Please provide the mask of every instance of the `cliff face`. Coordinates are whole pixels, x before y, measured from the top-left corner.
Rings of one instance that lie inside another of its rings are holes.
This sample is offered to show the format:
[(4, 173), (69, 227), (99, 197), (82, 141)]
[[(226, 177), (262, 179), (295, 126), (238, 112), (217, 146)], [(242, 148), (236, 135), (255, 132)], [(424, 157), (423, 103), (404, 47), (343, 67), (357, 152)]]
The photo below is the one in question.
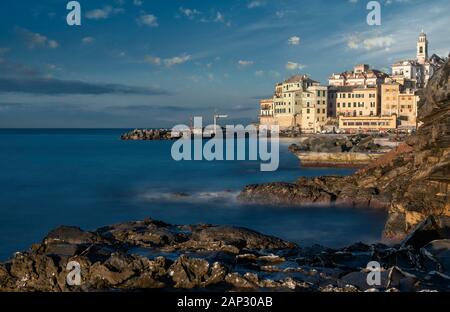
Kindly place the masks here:
[(333, 203), (357, 206), (383, 207), (389, 210), (389, 217), (385, 227), (384, 236), (391, 239), (400, 239), (404, 237), (420, 222), (428, 216), (450, 216), (450, 59), (434, 76), (429, 83), (423, 95), (419, 110), (419, 118), (423, 124), (415, 135), (409, 137), (405, 144), (376, 160), (369, 166), (348, 177), (323, 177), (312, 179), (301, 178), (295, 183), (274, 183), (262, 185), (250, 185), (243, 190), (239, 197), (243, 201), (255, 203), (272, 203), (303, 205), (314, 203), (329, 204)]
[(390, 194), (392, 199), (389, 209), (389, 217), (385, 230), (385, 235), (389, 237), (403, 236), (407, 233), (418, 223), (430, 215), (450, 215), (450, 60), (434, 75), (424, 92), (419, 108), (419, 118), (423, 123), (416, 135), (409, 138), (404, 148), (407, 152), (401, 153), (394, 159), (388, 163), (359, 173), (362, 178), (372, 176), (375, 171), (382, 170), (383, 174), (374, 182), (381, 191)]

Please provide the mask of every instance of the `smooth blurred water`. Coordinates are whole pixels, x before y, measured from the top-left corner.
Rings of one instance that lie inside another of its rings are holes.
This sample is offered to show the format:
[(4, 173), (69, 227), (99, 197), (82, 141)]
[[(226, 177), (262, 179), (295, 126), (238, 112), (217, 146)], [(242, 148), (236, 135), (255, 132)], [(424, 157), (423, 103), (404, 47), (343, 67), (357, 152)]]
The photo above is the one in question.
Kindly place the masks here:
[[(127, 130), (0, 130), (0, 260), (8, 258), (13, 252), (27, 249), (33, 242), (39, 242), (48, 231), (60, 225), (74, 225), (89, 229), (117, 222), (142, 219), (148, 217), (178, 224), (197, 223), (229, 224), (243, 226), (305, 245), (318, 243), (333, 247), (341, 246), (357, 241), (373, 242), (379, 240), (386, 216), (383, 212), (371, 210), (327, 207), (301, 208), (284, 208), (265, 206), (242, 206), (234, 200), (235, 195), (247, 184), (278, 181), (293, 181), (300, 176), (316, 176), (330, 174), (346, 175), (353, 171), (348, 169), (300, 168), (297, 158), (286, 150), (291, 140), (282, 140), (279, 171), (273, 172), (260, 172), (259, 162), (245, 161), (197, 162), (175, 162), (170, 155), (172, 141), (119, 141), (119, 135)], [(174, 196), (176, 192), (185, 193), (190, 196)]]

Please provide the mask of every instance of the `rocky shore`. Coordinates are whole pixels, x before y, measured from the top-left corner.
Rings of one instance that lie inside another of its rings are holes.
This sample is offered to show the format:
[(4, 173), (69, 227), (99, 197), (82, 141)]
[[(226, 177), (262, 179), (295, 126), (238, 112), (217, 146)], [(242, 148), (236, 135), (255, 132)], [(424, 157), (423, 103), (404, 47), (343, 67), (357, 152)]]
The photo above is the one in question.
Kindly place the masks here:
[(417, 133), (407, 138), (405, 142), (368, 165), (351, 176), (345, 177), (322, 177), (310, 179), (302, 178), (294, 183), (274, 183), (248, 186), (239, 194), (239, 199), (245, 202), (299, 205), (308, 205), (317, 203), (332, 204), (343, 204), (357, 207), (366, 206), (384, 208), (389, 211), (389, 217), (385, 227), (384, 234), (385, 238), (398, 241), (406, 237), (415, 226), (430, 216), (450, 216), (450, 61), (447, 61), (428, 83), (419, 106), (419, 118), (424, 124), (418, 129)]
[[(0, 265), (0, 291), (130, 291), (160, 289), (164, 290), (189, 289), (207, 291), (289, 291), (312, 292), (409, 291), (450, 291), (450, 217), (430, 217), (419, 225), (412, 234), (398, 246), (356, 244), (342, 249), (331, 249), (320, 246), (304, 247), (273, 237), (264, 235), (244, 228), (206, 225), (172, 225), (150, 219), (107, 226), (93, 231), (84, 231), (75, 227), (60, 227), (50, 232), (40, 244), (35, 244), (29, 251), (16, 253), (12, 259)], [(369, 271), (366, 266), (372, 261), (377, 261), (381, 266), (380, 285), (368, 285), (367, 280)], [(80, 266), (80, 285), (70, 286), (67, 281), (71, 269), (68, 264), (75, 261)]]

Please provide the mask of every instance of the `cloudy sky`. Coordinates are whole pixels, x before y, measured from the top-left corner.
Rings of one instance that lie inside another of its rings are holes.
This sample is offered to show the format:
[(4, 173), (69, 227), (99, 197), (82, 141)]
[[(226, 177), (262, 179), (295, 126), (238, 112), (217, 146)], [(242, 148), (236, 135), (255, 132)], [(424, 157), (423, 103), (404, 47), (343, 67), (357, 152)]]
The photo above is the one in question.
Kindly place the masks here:
[(154, 127), (171, 126), (176, 123), (188, 123), (191, 115), (210, 117), (214, 112), (227, 113), (234, 122), (248, 123), (257, 119), (258, 98), (271, 95), (275, 83), (297, 73), (306, 73), (325, 84), (330, 73), (350, 69), (356, 63), (367, 63), (379, 69), (388, 70), (391, 63), (400, 59), (414, 57), (418, 33), (424, 28), (429, 37), (431, 53), (447, 56), (450, 51), (450, 0), (382, 0), (382, 26), (369, 26), (366, 22), (366, 0), (295, 0), (250, 0), (246, 1), (224, 0), (81, 0), (82, 26), (68, 26), (66, 22), (66, 0), (1, 0), (0, 6), (0, 128), (11, 127)]

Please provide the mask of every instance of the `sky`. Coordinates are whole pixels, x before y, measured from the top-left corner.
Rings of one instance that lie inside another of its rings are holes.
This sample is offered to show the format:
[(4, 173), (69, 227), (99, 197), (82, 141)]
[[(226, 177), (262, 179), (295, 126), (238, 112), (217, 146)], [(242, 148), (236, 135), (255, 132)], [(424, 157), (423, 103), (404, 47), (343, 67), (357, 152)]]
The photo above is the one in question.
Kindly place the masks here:
[(206, 124), (214, 113), (229, 114), (229, 123), (247, 124), (258, 120), (258, 99), (272, 95), (275, 84), (295, 74), (307, 74), (326, 85), (329, 74), (350, 69), (356, 64), (365, 63), (390, 73), (390, 65), (399, 59), (414, 59), (417, 37), (422, 29), (427, 33), (430, 44), (430, 52), (445, 57), (450, 53), (450, 0), (381, 0), (381, 26), (369, 26), (366, 21), (367, 13), (367, 0), (250, 0), (246, 1), (222, 0), (79, 0), (81, 7), (81, 26), (69, 26), (66, 21), (68, 0), (1, 0), (0, 5), (0, 128), (102, 128), (171, 127), (176, 124), (188, 124), (192, 116), (204, 116)]

